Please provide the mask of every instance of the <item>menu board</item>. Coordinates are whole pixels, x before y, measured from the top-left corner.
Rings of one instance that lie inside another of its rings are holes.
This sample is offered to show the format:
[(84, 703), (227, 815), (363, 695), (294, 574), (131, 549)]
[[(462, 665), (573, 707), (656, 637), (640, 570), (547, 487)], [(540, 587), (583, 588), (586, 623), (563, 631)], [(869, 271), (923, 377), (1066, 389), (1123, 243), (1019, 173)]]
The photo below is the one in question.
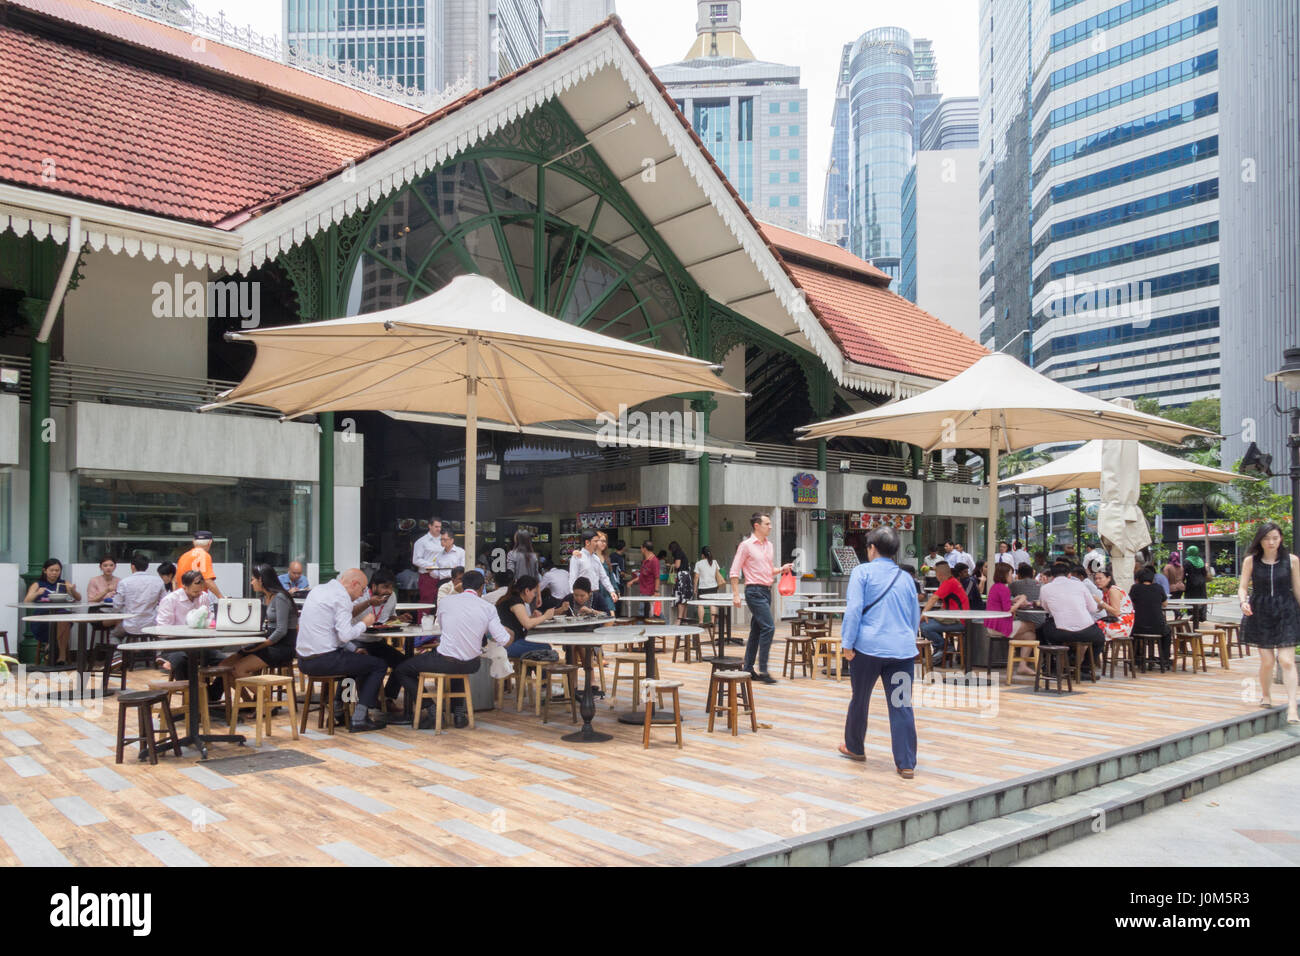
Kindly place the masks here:
[(845, 546), (832, 548), (832, 555), (839, 567), (841, 573), (848, 574), (852, 569), (860, 564), (857, 554), (853, 547)]
[(670, 506), (658, 506), (578, 513), (576, 523), (578, 528), (590, 528), (605, 529), (625, 527), (647, 527), (668, 526), (670, 522)]

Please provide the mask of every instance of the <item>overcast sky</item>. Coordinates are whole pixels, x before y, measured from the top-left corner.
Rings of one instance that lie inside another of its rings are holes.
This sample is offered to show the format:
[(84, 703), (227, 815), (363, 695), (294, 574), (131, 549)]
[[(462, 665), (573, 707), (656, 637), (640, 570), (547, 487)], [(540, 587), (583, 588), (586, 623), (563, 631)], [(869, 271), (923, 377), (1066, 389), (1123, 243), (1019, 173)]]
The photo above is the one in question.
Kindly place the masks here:
[[(903, 4), (864, 0), (743, 0), (741, 27), (746, 41), (759, 59), (800, 66), (802, 84), (809, 90), (809, 145), (810, 215), (820, 218), (824, 177), (829, 157), (835, 79), (842, 45), (855, 39), (865, 30), (881, 26), (902, 26), (914, 36), (932, 39), (938, 64), (940, 88), (945, 95), (974, 96), (978, 88), (978, 0), (908, 0)], [(694, 0), (616, 0), (616, 8), (634, 42), (652, 67), (682, 59), (693, 41), (697, 6)], [(195, 0), (195, 5), (206, 12), (221, 10), (232, 20), (268, 34), (280, 32), (281, 3), (276, 0)]]

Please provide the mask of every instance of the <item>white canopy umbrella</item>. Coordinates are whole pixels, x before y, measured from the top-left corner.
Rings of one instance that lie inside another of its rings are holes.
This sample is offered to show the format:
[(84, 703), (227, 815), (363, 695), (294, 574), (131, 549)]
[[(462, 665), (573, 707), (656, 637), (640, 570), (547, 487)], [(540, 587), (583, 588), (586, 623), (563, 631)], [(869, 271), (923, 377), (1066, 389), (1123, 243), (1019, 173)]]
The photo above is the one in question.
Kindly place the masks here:
[(433, 412), (466, 416), (465, 522), (467, 547), (473, 549), (476, 517), (477, 424), (480, 417), (516, 427), (554, 420), (617, 418), (618, 408), (609, 409), (610, 395), (629, 406), (681, 392), (709, 391), (745, 395), (716, 376), (719, 367), (704, 361), (614, 339), (548, 316), (515, 298), (486, 277), (465, 274), (426, 298), (388, 310), (351, 317), (226, 335), (229, 340), (253, 342), (258, 348), (254, 364), (244, 380), (201, 411), (239, 402), (278, 408), (286, 419), (327, 411)]
[[(1004, 483), (1039, 486), (1051, 491), (1080, 488), (1101, 488), (1103, 441), (1097, 440), (1086, 443), (1076, 450), (1037, 468), (1003, 479)], [(1137, 469), (1140, 483), (1172, 483), (1205, 481), (1227, 483), (1237, 479), (1251, 477), (1185, 460), (1159, 451), (1144, 444), (1137, 443)]]
[[(1098, 519), (1098, 531), (1103, 545), (1109, 553), (1116, 585), (1127, 594), (1133, 583), (1134, 558), (1140, 549), (1151, 543), (1151, 537), (1145, 519), (1138, 504), (1140, 494), (1139, 443), (1131, 440), (1105, 440), (1101, 443), (1100, 504)], [(1118, 407), (1132, 410), (1134, 406), (1130, 399), (1120, 398), (1112, 402)]]
[(857, 414), (804, 427), (803, 440), (846, 435), (910, 442), (928, 451), (938, 448), (989, 448), (988, 556), (996, 553), (998, 454), (1047, 442), (1109, 438), (1160, 441), (1177, 445), (1185, 436), (1210, 436), (1211, 432), (1132, 410), (1122, 409), (1053, 381), (1006, 354), (991, 353), (952, 379), (921, 394)]

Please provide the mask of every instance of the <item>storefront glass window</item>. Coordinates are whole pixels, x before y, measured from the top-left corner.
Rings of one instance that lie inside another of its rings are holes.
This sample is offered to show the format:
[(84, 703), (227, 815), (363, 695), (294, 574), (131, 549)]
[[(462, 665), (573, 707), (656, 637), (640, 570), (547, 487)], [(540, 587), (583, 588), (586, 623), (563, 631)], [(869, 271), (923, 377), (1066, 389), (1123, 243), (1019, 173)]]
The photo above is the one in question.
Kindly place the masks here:
[(12, 470), (7, 469), (0, 469), (0, 563), (12, 563), (14, 559), (12, 555), (11, 514), (11, 498)]
[(307, 560), (311, 544), (311, 485), (287, 481), (153, 476), (140, 478), (84, 473), (77, 478), (79, 526), (76, 561), (93, 563), (108, 552), (122, 565), (136, 550), (143, 551), (152, 561), (172, 560), (189, 548), (195, 530), (210, 530), (214, 536), (212, 555), (215, 562), (252, 564), (264, 561), (284, 570), (291, 560)]

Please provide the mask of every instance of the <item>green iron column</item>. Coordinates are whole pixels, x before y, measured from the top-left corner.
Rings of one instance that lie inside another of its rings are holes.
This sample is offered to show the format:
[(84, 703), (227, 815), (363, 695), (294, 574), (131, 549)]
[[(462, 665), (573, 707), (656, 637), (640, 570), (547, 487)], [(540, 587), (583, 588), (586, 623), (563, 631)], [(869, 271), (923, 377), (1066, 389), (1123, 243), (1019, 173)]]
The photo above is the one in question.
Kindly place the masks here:
[[(50, 366), (51, 350), (49, 342), (38, 342), (33, 339), (31, 347), (29, 429), (28, 562), (24, 578), (29, 585), (41, 575), (43, 562), (50, 556), (49, 529), (50, 441), (51, 435), (47, 432), (46, 423), (50, 416)], [(48, 301), (26, 297), (22, 303), (22, 309), (33, 331), (39, 329)]]
[[(828, 537), (828, 520), (818, 521), (816, 526), (817, 557), (815, 573), (818, 579), (828, 579), (830, 575)], [(827, 467), (827, 444), (825, 438), (817, 440), (817, 467), (825, 476)]]
[[(824, 364), (817, 362), (804, 365), (805, 376), (808, 380), (809, 394), (813, 411), (818, 420), (829, 417), (833, 407), (834, 388), (830, 374)], [(828, 581), (831, 571), (829, 561), (828, 520), (816, 522), (816, 546), (817, 552), (814, 574), (819, 579)], [(823, 475), (827, 476), (827, 441), (820, 438), (817, 443), (817, 468)], [(823, 486), (828, 488), (828, 482), (823, 478)], [(827, 504), (823, 498), (818, 505)]]
[(334, 476), (334, 440), (335, 416), (333, 412), (322, 412), (318, 417), (320, 432), (319, 437), (319, 536), (319, 581), (323, 583), (333, 579), (338, 573), (334, 565), (334, 501), (335, 497)]
[[(705, 451), (700, 454), (698, 461), (698, 483), (697, 494), (698, 526), (697, 532), (698, 542), (697, 552), (710, 544), (711, 504), (711, 488), (710, 455)], [(690, 409), (700, 415), (700, 429), (696, 440), (702, 444), (706, 441), (709, 430), (711, 412), (718, 407), (717, 401), (711, 395), (706, 394), (691, 401)]]

